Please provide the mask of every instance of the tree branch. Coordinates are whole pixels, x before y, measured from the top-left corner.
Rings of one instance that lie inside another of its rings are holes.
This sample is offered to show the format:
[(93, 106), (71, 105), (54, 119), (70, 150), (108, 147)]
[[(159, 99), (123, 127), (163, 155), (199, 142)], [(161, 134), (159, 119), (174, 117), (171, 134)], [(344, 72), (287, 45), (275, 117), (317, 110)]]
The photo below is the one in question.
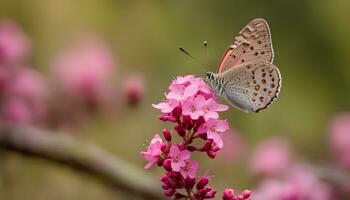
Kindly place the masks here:
[(0, 126), (0, 148), (13, 151), (27, 155), (43, 158), (53, 161), (99, 176), (109, 183), (125, 191), (142, 197), (146, 199), (163, 199), (160, 190), (160, 186), (158, 182), (135, 167), (127, 163), (108, 153), (96, 145), (90, 142), (83, 142), (65, 134), (61, 134), (34, 128), (22, 127)]

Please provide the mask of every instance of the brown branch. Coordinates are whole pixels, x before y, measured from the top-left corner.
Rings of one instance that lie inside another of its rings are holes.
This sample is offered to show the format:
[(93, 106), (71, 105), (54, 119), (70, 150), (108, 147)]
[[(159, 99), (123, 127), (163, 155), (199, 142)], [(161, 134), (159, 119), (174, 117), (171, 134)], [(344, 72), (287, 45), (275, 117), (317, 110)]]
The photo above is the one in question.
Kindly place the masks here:
[(318, 177), (333, 184), (333, 185), (340, 186), (349, 186), (350, 184), (350, 173), (344, 169), (343, 169), (340, 167), (335, 165), (323, 164), (318, 164), (320, 165), (316, 165), (312, 166), (313, 171), (315, 172)]
[(65, 134), (61, 134), (34, 128), (22, 127), (0, 126), (0, 148), (13, 151), (27, 155), (43, 158), (64, 164), (83, 171), (89, 173), (96, 175), (111, 184), (129, 193), (137, 195), (147, 199), (163, 199), (160, 190), (160, 186), (156, 179), (150, 177), (142, 171), (112, 155), (108, 153), (96, 145), (90, 142), (83, 142)]

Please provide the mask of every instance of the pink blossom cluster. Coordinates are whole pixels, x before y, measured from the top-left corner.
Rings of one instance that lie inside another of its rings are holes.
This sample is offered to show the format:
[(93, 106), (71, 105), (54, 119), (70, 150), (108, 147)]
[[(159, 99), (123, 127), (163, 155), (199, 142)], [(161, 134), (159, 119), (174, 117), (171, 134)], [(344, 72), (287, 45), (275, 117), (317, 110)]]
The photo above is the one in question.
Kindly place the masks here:
[(259, 187), (255, 192), (254, 199), (259, 200), (330, 200), (335, 198), (332, 196), (332, 192), (330, 187), (321, 181), (309, 167), (303, 165), (294, 166), (288, 173), (281, 179), (267, 179), (263, 181)]
[(7, 19), (0, 22), (0, 65), (14, 65), (21, 64), (26, 61), (31, 50), (31, 45), (30, 41), (27, 36), (17, 25), (17, 24), (12, 21)]
[(105, 102), (109, 99), (112, 92), (111, 87), (111, 83), (115, 69), (116, 64), (109, 46), (101, 39), (95, 36), (85, 36), (79, 40), (70, 44), (55, 57), (53, 61), (52, 68), (53, 77), (58, 87), (64, 95), (72, 97), (90, 103), (97, 105)]
[(145, 92), (145, 82), (142, 76), (138, 74), (131, 74), (124, 80), (122, 90), (123, 88), (123, 96), (125, 97), (128, 104), (134, 106), (138, 105), (143, 97)]
[(330, 142), (331, 150), (332, 150), (339, 164), (340, 164), (345, 168), (350, 171), (350, 113), (342, 113), (333, 118), (332, 120), (329, 128)]
[[(27, 62), (31, 53), (31, 42), (29, 38), (16, 23), (10, 20), (0, 20), (0, 121), (20, 124), (43, 125), (43, 122), (48, 122), (52, 126), (66, 126), (67, 124), (84, 121), (86, 114), (92, 111), (101, 110), (107, 105), (115, 108), (116, 97), (114, 87), (112, 87), (117, 64), (112, 51), (108, 44), (101, 38), (92, 34), (86, 35), (71, 43), (55, 55), (51, 65), (52, 81), (52, 85), (48, 84), (40, 72), (29, 66)], [(144, 81), (141, 75), (133, 75), (128, 77), (123, 86), (122, 93), (128, 101), (128, 103), (135, 105), (140, 102), (144, 94)], [(49, 86), (55, 86), (56, 88), (49, 88)], [(79, 112), (72, 112), (73, 109)]]
[(1, 116), (1, 120), (12, 123), (23, 124), (40, 124), (44, 119), (46, 115), (46, 99), (48, 91), (47, 85), (41, 74), (37, 71), (28, 67), (25, 63), (30, 53), (30, 42), (25, 34), (17, 25), (17, 24), (9, 20), (4, 20), (0, 22), (0, 98), (2, 104), (0, 108)]
[(255, 175), (272, 176), (277, 176), (282, 174), (286, 172), (289, 168), (292, 162), (292, 153), (287, 139), (280, 137), (271, 137), (263, 140), (257, 147), (254, 152), (251, 158), (250, 164), (250, 168), (251, 172)]
[[(228, 121), (219, 119), (218, 112), (228, 110), (227, 106), (217, 103), (216, 98), (210, 88), (202, 79), (189, 75), (190, 76), (178, 77), (169, 85), (169, 91), (165, 96), (167, 101), (152, 105), (161, 111), (160, 121), (171, 122), (175, 124), (173, 132), (167, 129), (163, 130), (164, 141), (158, 134), (155, 135), (148, 147), (147, 151), (142, 151), (141, 154), (148, 162), (145, 167), (147, 169), (156, 164), (163, 167), (166, 171), (161, 178), (162, 185), (166, 196), (176, 199), (191, 199), (195, 200), (210, 199), (215, 197), (216, 192), (212, 187), (208, 186), (209, 176), (205, 175), (197, 179), (199, 167), (198, 161), (192, 160), (190, 155), (194, 152), (205, 152), (210, 158), (214, 158), (219, 150), (223, 148), (222, 134), (229, 129)], [(232, 193), (225, 192), (222, 199), (229, 200), (241, 200), (250, 198), (250, 191), (245, 191), (244, 194), (236, 196)], [(173, 138), (176, 133), (181, 139), (179, 143), (173, 143)], [(196, 140), (202, 141), (200, 145), (193, 145)]]

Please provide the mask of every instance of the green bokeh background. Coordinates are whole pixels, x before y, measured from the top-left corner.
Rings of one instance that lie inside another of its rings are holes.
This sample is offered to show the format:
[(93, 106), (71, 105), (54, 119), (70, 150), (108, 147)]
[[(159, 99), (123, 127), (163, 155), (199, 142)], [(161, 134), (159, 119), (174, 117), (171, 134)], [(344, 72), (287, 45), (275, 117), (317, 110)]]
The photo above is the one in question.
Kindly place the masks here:
[[(279, 98), (270, 109), (258, 114), (246, 114), (233, 109), (221, 115), (229, 120), (231, 126), (240, 131), (247, 143), (247, 156), (259, 141), (271, 135), (281, 135), (289, 138), (300, 158), (316, 162), (327, 162), (330, 157), (327, 142), (327, 126), (332, 116), (339, 112), (350, 110), (350, 99), (350, 0), (303, 0), (283, 1), (279, 0), (263, 1), (258, 0), (244, 1), (233, 0), (211, 1), (198, 0), (132, 1), (100, 0), (62, 0), (58, 1), (44, 0), (0, 0), (0, 18), (10, 18), (18, 23), (33, 41), (33, 54), (30, 66), (48, 74), (51, 60), (62, 45), (84, 32), (93, 32), (105, 39), (112, 47), (118, 63), (116, 86), (117, 90), (126, 74), (137, 71), (145, 76), (147, 89), (145, 99), (137, 109), (124, 107), (117, 114), (107, 118), (99, 116), (81, 129), (76, 130), (76, 135), (84, 140), (92, 140), (114, 154), (142, 168), (145, 162), (139, 155), (145, 141), (161, 131), (164, 126), (157, 118), (159, 112), (151, 107), (151, 103), (159, 102), (169, 83), (175, 76), (190, 74), (201, 76), (204, 72), (197, 64), (181, 54), (176, 47), (185, 46), (198, 59), (210, 64), (211, 70), (215, 70), (217, 62), (233, 37), (245, 24), (255, 17), (263, 17), (269, 22), (275, 51), (275, 65), (279, 67), (283, 78), (282, 90)], [(132, 198), (120, 191), (115, 191), (91, 177), (49, 162), (7, 153), (0, 153), (0, 199), (87, 199), (121, 199)], [(201, 173), (208, 171), (216, 176), (212, 184), (221, 190), (225, 187), (232, 187), (240, 189), (254, 187), (254, 179), (248, 174), (246, 158), (235, 164), (223, 163), (209, 159), (203, 155), (195, 155), (202, 160)], [(202, 43), (206, 39), (209, 43), (209, 59), (206, 59)], [(160, 171), (153, 169), (147, 173), (154, 173), (156, 178), (160, 176)]]

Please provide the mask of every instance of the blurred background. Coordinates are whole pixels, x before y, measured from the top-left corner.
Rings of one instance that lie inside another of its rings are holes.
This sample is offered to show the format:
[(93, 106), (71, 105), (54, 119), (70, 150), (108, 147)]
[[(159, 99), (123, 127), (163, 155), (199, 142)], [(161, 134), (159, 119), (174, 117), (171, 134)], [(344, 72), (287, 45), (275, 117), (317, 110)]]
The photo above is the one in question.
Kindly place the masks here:
[[(198, 59), (209, 66), (210, 70), (215, 71), (217, 63), (235, 35), (253, 18), (262, 17), (269, 21), (275, 54), (274, 64), (279, 67), (283, 78), (282, 88), (279, 98), (269, 109), (257, 114), (246, 114), (232, 108), (220, 116), (228, 119), (233, 132), (224, 142), (228, 144), (214, 161), (200, 154), (195, 158), (201, 160), (200, 174), (207, 172), (216, 176), (211, 183), (221, 192), (226, 186), (241, 189), (259, 187), (258, 176), (252, 175), (252, 156), (261, 143), (268, 138), (277, 137), (287, 143), (288, 149), (281, 157), (314, 164), (337, 164), (350, 168), (350, 160), (338, 162), (333, 150), (331, 121), (341, 114), (345, 124), (350, 123), (346, 112), (350, 111), (350, 25), (350, 2), (345, 0), (333, 1), (328, 0), (260, 1), (234, 1), (230, 0), (214, 1), (163, 1), (67, 0), (55, 1), (33, 0), (1, 0), (0, 5), (0, 71), (1, 123), (11, 123), (17, 125), (30, 125), (52, 130), (58, 130), (82, 140), (93, 141), (108, 151), (141, 169), (146, 162), (139, 154), (149, 139), (166, 126), (158, 120), (159, 111), (153, 108), (150, 104), (160, 102), (171, 80), (176, 76), (191, 74), (202, 77), (204, 70), (196, 63), (178, 51), (178, 46), (182, 46)], [(0, 150), (0, 199), (16, 200), (23, 199), (126, 199), (125, 194), (105, 186), (93, 177), (50, 162)], [(153, 175), (157, 181), (162, 171), (155, 168), (145, 172)], [(209, 58), (204, 55), (203, 40), (209, 43)], [(345, 125), (347, 138), (350, 142), (350, 127)]]

